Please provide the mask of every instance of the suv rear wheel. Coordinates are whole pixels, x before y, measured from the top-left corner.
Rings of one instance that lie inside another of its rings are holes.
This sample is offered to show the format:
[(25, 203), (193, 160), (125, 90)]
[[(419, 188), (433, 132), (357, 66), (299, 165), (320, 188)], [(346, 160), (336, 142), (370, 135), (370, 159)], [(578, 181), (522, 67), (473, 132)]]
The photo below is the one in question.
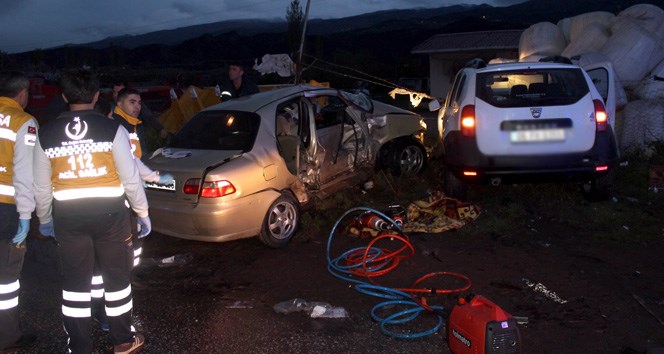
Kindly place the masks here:
[(615, 177), (615, 171), (610, 171), (610, 172), (602, 176), (593, 179), (582, 186), (583, 193), (586, 199), (593, 201), (600, 201), (608, 199), (612, 195), (613, 184)]
[(260, 241), (266, 245), (273, 248), (279, 248), (287, 245), (290, 240), (294, 235), (298, 225), (300, 213), (298, 204), (294, 198), (288, 193), (284, 193), (272, 203), (265, 217), (259, 236)]
[(467, 197), (468, 186), (460, 180), (450, 171), (446, 169), (444, 175), (444, 192), (447, 197), (463, 200)]

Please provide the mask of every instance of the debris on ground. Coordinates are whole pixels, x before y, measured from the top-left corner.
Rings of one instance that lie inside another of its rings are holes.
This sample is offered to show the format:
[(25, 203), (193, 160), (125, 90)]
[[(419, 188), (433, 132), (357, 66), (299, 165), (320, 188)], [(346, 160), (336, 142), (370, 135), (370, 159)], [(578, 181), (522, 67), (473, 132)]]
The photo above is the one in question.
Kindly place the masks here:
[(534, 283), (526, 278), (522, 278), (527, 287), (531, 288), (534, 292), (538, 292), (543, 294), (546, 297), (558, 303), (563, 304), (567, 303), (568, 301), (563, 299), (553, 291), (549, 290), (546, 286), (541, 283)]
[(159, 257), (145, 258), (141, 260), (141, 265), (148, 266), (169, 267), (178, 266), (186, 264), (193, 260), (193, 254), (189, 253), (183, 254), (176, 254), (172, 256), (166, 257)]
[(247, 301), (237, 300), (232, 303), (232, 304), (225, 306), (225, 308), (230, 309), (252, 309), (254, 306), (252, 302), (251, 301)]
[(404, 233), (415, 232), (438, 233), (459, 228), (469, 223), (478, 217), (480, 213), (480, 208), (472, 204), (462, 202), (456, 199), (447, 197), (443, 192), (435, 191), (427, 199), (415, 201), (408, 206), (406, 222), (403, 228)]
[(312, 318), (344, 318), (348, 317), (347, 311), (342, 307), (335, 307), (328, 303), (315, 301), (310, 302), (299, 298), (297, 298), (290, 300), (281, 302), (274, 305), (273, 308), (277, 313), (286, 314), (297, 312), (305, 312)]

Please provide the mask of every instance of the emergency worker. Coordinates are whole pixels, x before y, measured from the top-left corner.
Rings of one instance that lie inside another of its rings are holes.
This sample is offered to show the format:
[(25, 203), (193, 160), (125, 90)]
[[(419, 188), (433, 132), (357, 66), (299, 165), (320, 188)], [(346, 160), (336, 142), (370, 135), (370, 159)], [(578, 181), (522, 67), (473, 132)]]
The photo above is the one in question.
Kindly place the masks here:
[(32, 187), (33, 175), (32, 161), (38, 125), (34, 117), (24, 112), (28, 102), (29, 91), (29, 79), (17, 72), (0, 74), (0, 350), (13, 350), (27, 347), (35, 341), (35, 335), (23, 334), (20, 328), (18, 308), (20, 287), (19, 278), (26, 250), (24, 242), (28, 234), (31, 215), (35, 207), (34, 196)]
[[(167, 131), (155, 116), (151, 109), (144, 103), (146, 102), (141, 101), (141, 108), (140, 112), (136, 117), (140, 120), (142, 124), (137, 127), (137, 131), (138, 135), (142, 137), (145, 136), (146, 125), (152, 128), (159, 133), (159, 137), (162, 139), (167, 139), (169, 135), (168, 131)], [(112, 84), (113, 102), (117, 104), (118, 96), (119, 92), (127, 86), (124, 82), (115, 82)]]
[(131, 231), (127, 201), (137, 215), (143, 237), (151, 232), (147, 200), (131, 150), (127, 133), (118, 123), (94, 111), (93, 107), (99, 95), (99, 80), (88, 70), (76, 69), (63, 72), (60, 81), (60, 87), (70, 108), (47, 126), (40, 130), (34, 154), (34, 186), (37, 215), (40, 221), (40, 232), (47, 236), (57, 236), (63, 277), (62, 281), (63, 289), (62, 313), (64, 326), (69, 337), (68, 348), (71, 353), (91, 353), (93, 348), (89, 325), (91, 317), (91, 280), (95, 261), (99, 264), (105, 284), (105, 309), (110, 327), (110, 338), (115, 353), (131, 353), (143, 345), (145, 337), (131, 331), (132, 300), (130, 279), (133, 260)]
[[(143, 181), (164, 184), (171, 184), (173, 181), (173, 176), (166, 174), (161, 176), (159, 171), (152, 170), (143, 164), (141, 160), (142, 156), (142, 150), (139, 136), (138, 135), (138, 125), (141, 121), (137, 118), (140, 114), (142, 109), (142, 102), (140, 94), (137, 90), (129, 88), (124, 88), (117, 94), (117, 100), (112, 117), (128, 131), (132, 147), (132, 151), (135, 157), (140, 176)], [(142, 251), (142, 240), (135, 237), (134, 242), (135, 255), (134, 262), (135, 267), (139, 264)]]
[[(97, 265), (94, 271), (91, 286), (92, 284), (91, 296), (93, 313), (93, 317), (99, 324), (100, 328), (104, 331), (109, 331), (109, 325), (105, 313), (103, 300), (104, 294), (104, 287), (103, 278)], [(159, 171), (153, 170), (148, 167), (142, 162), (140, 158), (135, 158), (140, 177), (142, 181), (167, 185), (173, 183), (173, 177), (169, 174), (160, 174)], [(137, 267), (140, 263), (142, 252), (143, 239), (137, 237), (137, 231), (132, 226), (132, 236), (134, 236), (132, 241), (134, 250), (134, 257), (133, 266)], [(102, 98), (99, 98), (96, 103), (94, 109), (103, 115), (113, 119), (113, 112), (114, 106)], [(130, 220), (135, 220), (133, 213)], [(124, 108), (131, 110), (129, 106)], [(125, 100), (122, 102), (129, 102), (129, 100)], [(132, 221), (131, 226), (135, 225)]]
[(128, 131), (131, 142), (132, 151), (135, 157), (140, 159), (142, 156), (142, 150), (138, 133), (138, 127), (142, 122), (138, 117), (141, 111), (141, 99), (140, 94), (137, 90), (129, 88), (123, 88), (118, 92), (116, 104), (113, 113), (113, 118), (119, 123)]

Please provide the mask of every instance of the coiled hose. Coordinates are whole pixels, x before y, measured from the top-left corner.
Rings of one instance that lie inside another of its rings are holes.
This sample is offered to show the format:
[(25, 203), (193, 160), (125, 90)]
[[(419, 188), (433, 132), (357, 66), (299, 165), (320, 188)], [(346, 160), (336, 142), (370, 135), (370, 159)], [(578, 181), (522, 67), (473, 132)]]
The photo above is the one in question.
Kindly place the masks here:
[[(348, 210), (336, 221), (329, 235), (327, 246), (328, 271), (335, 277), (355, 284), (354, 288), (360, 293), (381, 298), (388, 299), (371, 308), (371, 317), (380, 324), (381, 331), (385, 334), (397, 338), (418, 338), (439, 332), (446, 317), (443, 306), (429, 306), (424, 298), (418, 299), (414, 294), (447, 294), (463, 292), (471, 287), (471, 280), (462, 274), (447, 272), (438, 272), (430, 273), (420, 278), (409, 288), (391, 288), (378, 285), (373, 282), (373, 278), (381, 276), (388, 273), (396, 268), (401, 260), (414, 255), (414, 248), (402, 231), (401, 226), (391, 218), (380, 211), (365, 207), (356, 207)], [(391, 229), (395, 231), (377, 236), (365, 247), (359, 247), (348, 250), (334, 259), (331, 255), (331, 246), (335, 233), (341, 222), (348, 216), (358, 212), (369, 212), (374, 213), (392, 225)], [(394, 331), (386, 328), (391, 325), (399, 325), (413, 320), (423, 313), (437, 316), (437, 322), (435, 326), (428, 330), (412, 333)], [(452, 289), (436, 289), (420, 287), (421, 282), (431, 278), (445, 276), (458, 278), (465, 282), (463, 286)], [(394, 251), (384, 248), (375, 247), (376, 243), (385, 239), (400, 241), (404, 245)], [(384, 317), (378, 315), (379, 309), (397, 307), (405, 309)], [(364, 281), (358, 278), (367, 278)]]

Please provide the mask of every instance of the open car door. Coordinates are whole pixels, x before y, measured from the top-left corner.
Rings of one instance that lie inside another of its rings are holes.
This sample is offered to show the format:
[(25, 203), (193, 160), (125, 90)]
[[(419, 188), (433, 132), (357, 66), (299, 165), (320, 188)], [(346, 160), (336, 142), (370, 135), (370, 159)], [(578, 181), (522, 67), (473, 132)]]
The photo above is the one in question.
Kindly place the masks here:
[(595, 86), (604, 100), (605, 108), (608, 115), (609, 125), (615, 130), (616, 95), (615, 82), (615, 75), (611, 62), (599, 62), (586, 65), (582, 68), (587, 72)]
[[(355, 169), (362, 160), (366, 160), (369, 139), (366, 123), (362, 118), (362, 114), (356, 113), (372, 108), (370, 99), (366, 98), (366, 102), (350, 93), (352, 101), (336, 90), (316, 90), (305, 93), (310, 119), (309, 125), (310, 135), (306, 149), (308, 157), (308, 173), (306, 177), (311, 183), (312, 179), (311, 173), (315, 171), (319, 188), (324, 189), (329, 185), (334, 184), (352, 176)], [(362, 104), (355, 104), (357, 100)]]

